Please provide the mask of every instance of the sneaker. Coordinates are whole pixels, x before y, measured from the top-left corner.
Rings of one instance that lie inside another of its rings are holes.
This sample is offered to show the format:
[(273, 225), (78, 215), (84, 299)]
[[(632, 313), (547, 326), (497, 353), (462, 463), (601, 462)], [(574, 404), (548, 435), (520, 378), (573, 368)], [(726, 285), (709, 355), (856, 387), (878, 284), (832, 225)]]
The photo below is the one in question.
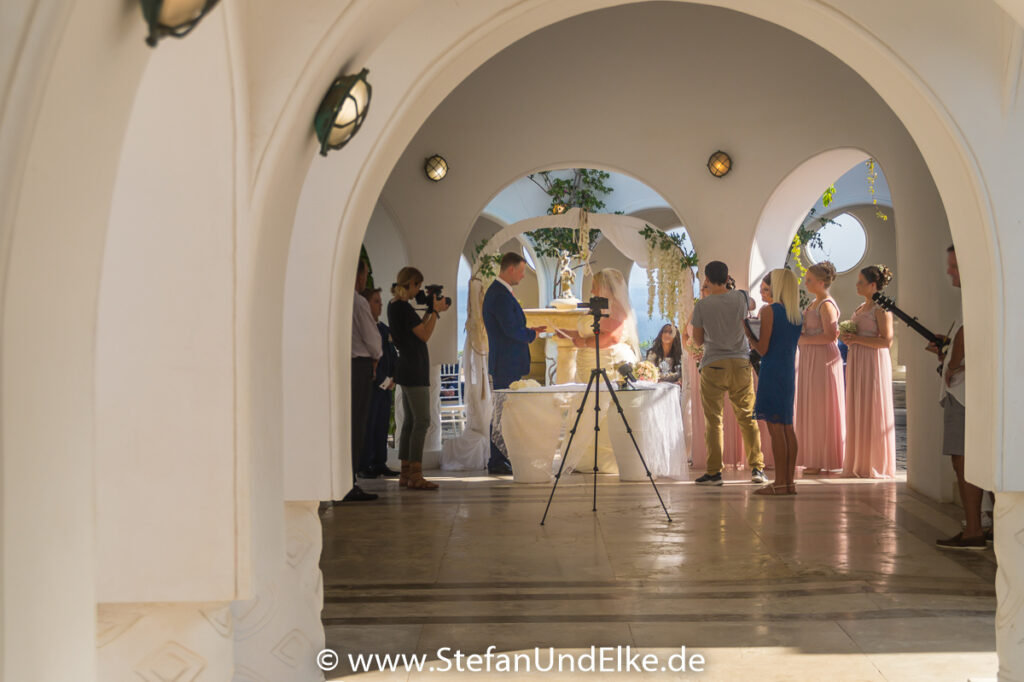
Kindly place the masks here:
[(752, 482), (762, 484), (767, 481), (763, 469), (754, 468), (751, 474), (751, 478)]
[(964, 538), (962, 532), (956, 535), (946, 539), (940, 539), (936, 541), (937, 548), (944, 549), (971, 550), (984, 550), (988, 546), (984, 536), (971, 539)]
[(723, 484), (721, 473), (711, 474), (706, 473), (698, 478), (694, 481), (696, 485), (713, 486), (722, 486)]

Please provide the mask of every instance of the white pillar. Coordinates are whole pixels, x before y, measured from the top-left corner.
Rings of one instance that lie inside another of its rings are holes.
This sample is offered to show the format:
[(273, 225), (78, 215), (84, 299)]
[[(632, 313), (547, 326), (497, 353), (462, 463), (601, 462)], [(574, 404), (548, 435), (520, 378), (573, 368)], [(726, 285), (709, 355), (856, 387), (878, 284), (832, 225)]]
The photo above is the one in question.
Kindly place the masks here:
[(255, 581), (255, 597), (251, 600), (234, 602), (230, 608), (234, 617), (235, 671), (234, 682), (266, 682), (280, 680), (295, 682), (319, 682), (325, 678), (316, 664), (316, 654), (325, 647), (325, 635), (320, 617), (323, 604), (323, 586), (319, 563), (322, 546), (322, 528), (317, 512), (318, 502), (288, 502), (284, 504), (285, 524), (285, 554), (275, 567), (257, 566)]
[(1002, 492), (996, 494), (994, 518), (995, 549), (998, 562), (996, 582), (997, 601), (996, 628), (996, 641), (999, 663), (998, 679), (1002, 682), (1024, 682), (1024, 492)]
[(192, 682), (224, 682), (232, 679), (234, 663), (234, 646), (230, 605), (226, 603), (127, 604), (99, 604), (97, 610), (98, 680), (142, 680), (146, 682), (163, 682), (167, 680), (188, 680)]

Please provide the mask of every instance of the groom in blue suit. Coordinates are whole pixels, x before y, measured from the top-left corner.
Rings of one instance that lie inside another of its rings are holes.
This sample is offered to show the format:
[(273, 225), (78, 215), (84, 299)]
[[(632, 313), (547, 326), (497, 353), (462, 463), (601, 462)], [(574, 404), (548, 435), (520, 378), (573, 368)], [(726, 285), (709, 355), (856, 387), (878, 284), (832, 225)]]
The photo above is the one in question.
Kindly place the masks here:
[[(510, 251), (502, 257), (499, 275), (486, 292), (482, 306), (482, 315), (488, 337), (489, 349), (488, 369), (494, 389), (506, 389), (514, 381), (529, 373), (530, 367), (529, 344), (533, 342), (543, 327), (528, 328), (523, 310), (513, 293), (512, 287), (518, 284), (525, 275), (526, 263), (523, 257)], [(492, 474), (510, 474), (512, 470), (508, 458), (496, 444), (492, 420), (492, 435), (488, 471)], [(501, 400), (495, 400), (496, 419), (500, 419)]]

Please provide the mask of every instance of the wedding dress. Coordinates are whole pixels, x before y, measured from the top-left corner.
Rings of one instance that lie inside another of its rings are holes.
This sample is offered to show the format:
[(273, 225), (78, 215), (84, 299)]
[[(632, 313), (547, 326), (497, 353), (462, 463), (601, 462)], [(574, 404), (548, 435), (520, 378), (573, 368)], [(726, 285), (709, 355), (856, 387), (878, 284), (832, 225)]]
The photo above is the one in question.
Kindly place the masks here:
[[(617, 367), (623, 363), (637, 363), (640, 359), (636, 319), (629, 300), (627, 287), (621, 272), (613, 269), (606, 269), (597, 273), (594, 279), (595, 285), (609, 300), (611, 317), (602, 320), (602, 342), (606, 333), (619, 340), (600, 349), (600, 367), (606, 370), (609, 380), (615, 383), (618, 379)], [(566, 461), (567, 470), (579, 469), (586, 472), (592, 471), (593, 464), (594, 422), (593, 397), (586, 406)], [(601, 400), (600, 437), (596, 464), (601, 473), (618, 474), (618, 466), (606, 433), (606, 424), (610, 409), (613, 419), (619, 418), (603, 383), (600, 392)], [(591, 372), (596, 367), (597, 355), (594, 348), (587, 347), (578, 349), (576, 360), (576, 382), (585, 384), (589, 381)], [(584, 317), (578, 324), (577, 330), (582, 337), (589, 339), (594, 337), (591, 317)], [(572, 408), (574, 412), (579, 406), (579, 401), (574, 401)]]

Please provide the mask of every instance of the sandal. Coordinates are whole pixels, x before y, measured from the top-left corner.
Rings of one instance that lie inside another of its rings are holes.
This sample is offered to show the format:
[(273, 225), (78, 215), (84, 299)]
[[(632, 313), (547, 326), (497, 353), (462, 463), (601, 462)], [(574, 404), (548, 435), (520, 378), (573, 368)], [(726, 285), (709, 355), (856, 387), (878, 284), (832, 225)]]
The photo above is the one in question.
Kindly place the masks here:
[(402, 460), (400, 473), (398, 481), (398, 485), (401, 487), (408, 487), (410, 467), (410, 462), (406, 460)]
[(437, 490), (439, 485), (428, 480), (422, 476), (422, 462), (410, 462), (408, 480), (406, 485), (407, 489), (425, 490)]

